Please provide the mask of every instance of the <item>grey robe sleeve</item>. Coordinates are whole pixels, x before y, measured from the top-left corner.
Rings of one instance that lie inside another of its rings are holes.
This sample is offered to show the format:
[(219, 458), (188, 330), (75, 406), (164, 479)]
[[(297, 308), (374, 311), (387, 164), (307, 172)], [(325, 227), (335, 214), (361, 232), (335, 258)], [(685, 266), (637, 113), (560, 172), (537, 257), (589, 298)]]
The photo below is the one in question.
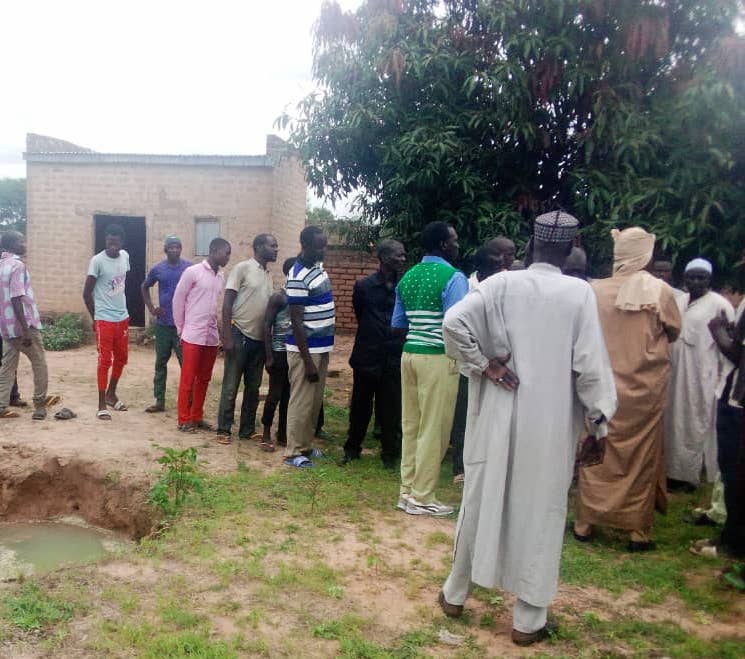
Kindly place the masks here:
[(600, 323), (595, 295), (588, 285), (575, 331), (572, 360), (572, 366), (575, 377), (576, 394), (590, 419), (598, 419), (602, 415), (610, 421), (617, 408), (617, 397), (614, 378)]
[(447, 355), (459, 362), (461, 372), (465, 375), (481, 375), (488, 365), (489, 359), (483, 354), (480, 344), (479, 337), (487, 330), (485, 299), (479, 290), (474, 290), (448, 310), (443, 321), (443, 336)]

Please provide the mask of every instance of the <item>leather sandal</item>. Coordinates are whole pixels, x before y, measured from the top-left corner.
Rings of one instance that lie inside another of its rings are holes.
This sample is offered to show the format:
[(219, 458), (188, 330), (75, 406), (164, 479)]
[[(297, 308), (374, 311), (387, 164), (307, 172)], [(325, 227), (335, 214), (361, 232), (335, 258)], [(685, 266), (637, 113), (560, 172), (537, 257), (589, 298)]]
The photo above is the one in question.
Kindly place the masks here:
[(549, 637), (552, 630), (550, 630), (548, 625), (543, 625), (545, 626), (535, 632), (529, 633), (521, 632), (513, 628), (511, 636), (512, 642), (517, 645), (523, 647), (531, 645), (545, 640)]
[(591, 533), (586, 535), (582, 535), (578, 533), (573, 528), (572, 533), (575, 540), (582, 543), (588, 543), (592, 541), (593, 537)]
[(446, 599), (443, 591), (440, 591), (438, 598), (438, 602), (442, 610), (445, 615), (452, 618), (456, 618), (462, 616), (463, 610), (463, 605), (458, 605), (449, 603)]

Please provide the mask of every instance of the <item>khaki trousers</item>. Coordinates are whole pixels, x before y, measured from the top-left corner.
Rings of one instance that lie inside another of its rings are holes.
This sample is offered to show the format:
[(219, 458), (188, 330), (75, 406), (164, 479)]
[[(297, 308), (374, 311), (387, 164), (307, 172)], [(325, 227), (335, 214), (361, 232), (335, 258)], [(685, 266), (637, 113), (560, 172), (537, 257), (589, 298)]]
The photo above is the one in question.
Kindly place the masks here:
[(452, 427), (459, 379), (456, 362), (445, 355), (436, 355), (404, 353), (401, 361), (402, 410), (401, 494), (410, 495), (422, 503), (430, 503), (435, 499), (434, 492), (439, 479), (441, 463), (448, 446)]
[(319, 413), (322, 404), (330, 353), (312, 353), (311, 358), (318, 371), (319, 378), (317, 382), (309, 382), (305, 375), (305, 368), (303, 360), (299, 352), (287, 351), (288, 374), (290, 385), (290, 396), (287, 415), (287, 445), (284, 453), (286, 457), (296, 456), (311, 449)]
[(31, 342), (30, 346), (24, 346), (22, 338), (4, 339), (3, 344), (2, 364), (0, 366), (0, 410), (9, 406), (10, 396), (15, 380), (20, 354), (25, 354), (31, 362), (34, 381), (34, 394), (33, 399), (35, 407), (43, 407), (47, 398), (48, 374), (41, 333), (38, 329), (30, 328)]

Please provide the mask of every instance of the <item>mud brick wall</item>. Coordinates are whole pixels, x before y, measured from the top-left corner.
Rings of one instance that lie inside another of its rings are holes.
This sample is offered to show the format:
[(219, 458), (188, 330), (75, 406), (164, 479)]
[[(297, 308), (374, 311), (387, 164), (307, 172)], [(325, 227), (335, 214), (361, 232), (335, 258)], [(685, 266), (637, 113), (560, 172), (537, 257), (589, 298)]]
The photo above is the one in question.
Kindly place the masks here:
[(355, 282), (359, 279), (369, 275), (376, 271), (378, 267), (378, 261), (374, 256), (366, 252), (352, 250), (329, 248), (324, 259), (324, 266), (332, 283), (336, 312), (336, 332), (341, 333), (355, 333), (357, 325), (352, 305), (352, 295)]
[[(183, 257), (193, 261), (202, 260), (195, 253), (195, 223), (197, 217), (212, 217), (220, 222), (220, 235), (232, 243), (232, 255), (226, 276), (233, 265), (252, 256), (252, 240), (258, 232), (271, 232), (277, 237), (280, 247), (279, 262), (271, 268), (277, 288), (282, 282), (281, 264), (283, 259), (298, 253), (300, 232), (305, 224), (306, 186), (301, 162), (280, 138), (268, 136), (266, 155), (259, 165), (244, 166), (191, 164), (189, 156), (175, 156), (173, 164), (153, 164), (129, 161), (149, 156), (115, 156), (123, 162), (86, 162), (86, 158), (100, 156), (80, 147), (49, 138), (41, 144), (37, 138), (27, 149), (28, 261), (40, 310), (46, 314), (70, 312), (80, 313), (87, 319), (82, 299), (82, 290), (89, 261), (94, 252), (94, 216), (98, 214), (144, 217), (146, 226), (146, 269), (163, 258), (163, 237), (171, 233), (179, 235), (183, 242)], [(41, 151), (61, 151), (62, 161), (46, 162), (37, 157)]]

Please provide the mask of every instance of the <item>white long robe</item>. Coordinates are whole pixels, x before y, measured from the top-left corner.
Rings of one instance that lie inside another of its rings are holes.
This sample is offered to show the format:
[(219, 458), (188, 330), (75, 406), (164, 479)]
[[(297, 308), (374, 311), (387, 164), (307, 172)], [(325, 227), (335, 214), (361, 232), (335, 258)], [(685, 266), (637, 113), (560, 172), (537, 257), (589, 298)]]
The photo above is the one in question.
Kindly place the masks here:
[[(540, 262), (523, 271), (502, 272), (489, 278), (446, 313), (443, 329), (447, 352), (469, 372), (469, 402), (464, 452), (465, 478), (463, 500), (456, 532), (455, 561), (461, 551), (470, 553), (471, 581), (485, 587), (502, 587), (533, 606), (546, 607), (556, 594), (567, 507), (567, 494), (572, 478), (577, 439), (583, 427), (585, 415), (612, 417), (616, 406), (615, 384), (599, 321), (595, 295), (586, 281), (562, 275), (559, 269)], [(481, 375), (491, 357), (512, 353), (509, 365), (521, 380), (517, 392), (509, 392), (494, 385)]]
[(716, 346), (708, 328), (709, 321), (724, 311), (730, 321), (734, 321), (734, 310), (729, 302), (718, 294), (711, 291), (689, 304), (689, 294), (676, 299), (681, 312), (682, 330), (678, 341), (673, 344), (671, 357), (672, 367), (665, 418), (665, 454), (667, 477), (699, 485), (702, 466), (705, 466), (707, 479), (713, 482), (719, 472), (717, 461), (716, 409), (718, 399), (722, 394), (727, 376), (732, 369), (732, 365)]

